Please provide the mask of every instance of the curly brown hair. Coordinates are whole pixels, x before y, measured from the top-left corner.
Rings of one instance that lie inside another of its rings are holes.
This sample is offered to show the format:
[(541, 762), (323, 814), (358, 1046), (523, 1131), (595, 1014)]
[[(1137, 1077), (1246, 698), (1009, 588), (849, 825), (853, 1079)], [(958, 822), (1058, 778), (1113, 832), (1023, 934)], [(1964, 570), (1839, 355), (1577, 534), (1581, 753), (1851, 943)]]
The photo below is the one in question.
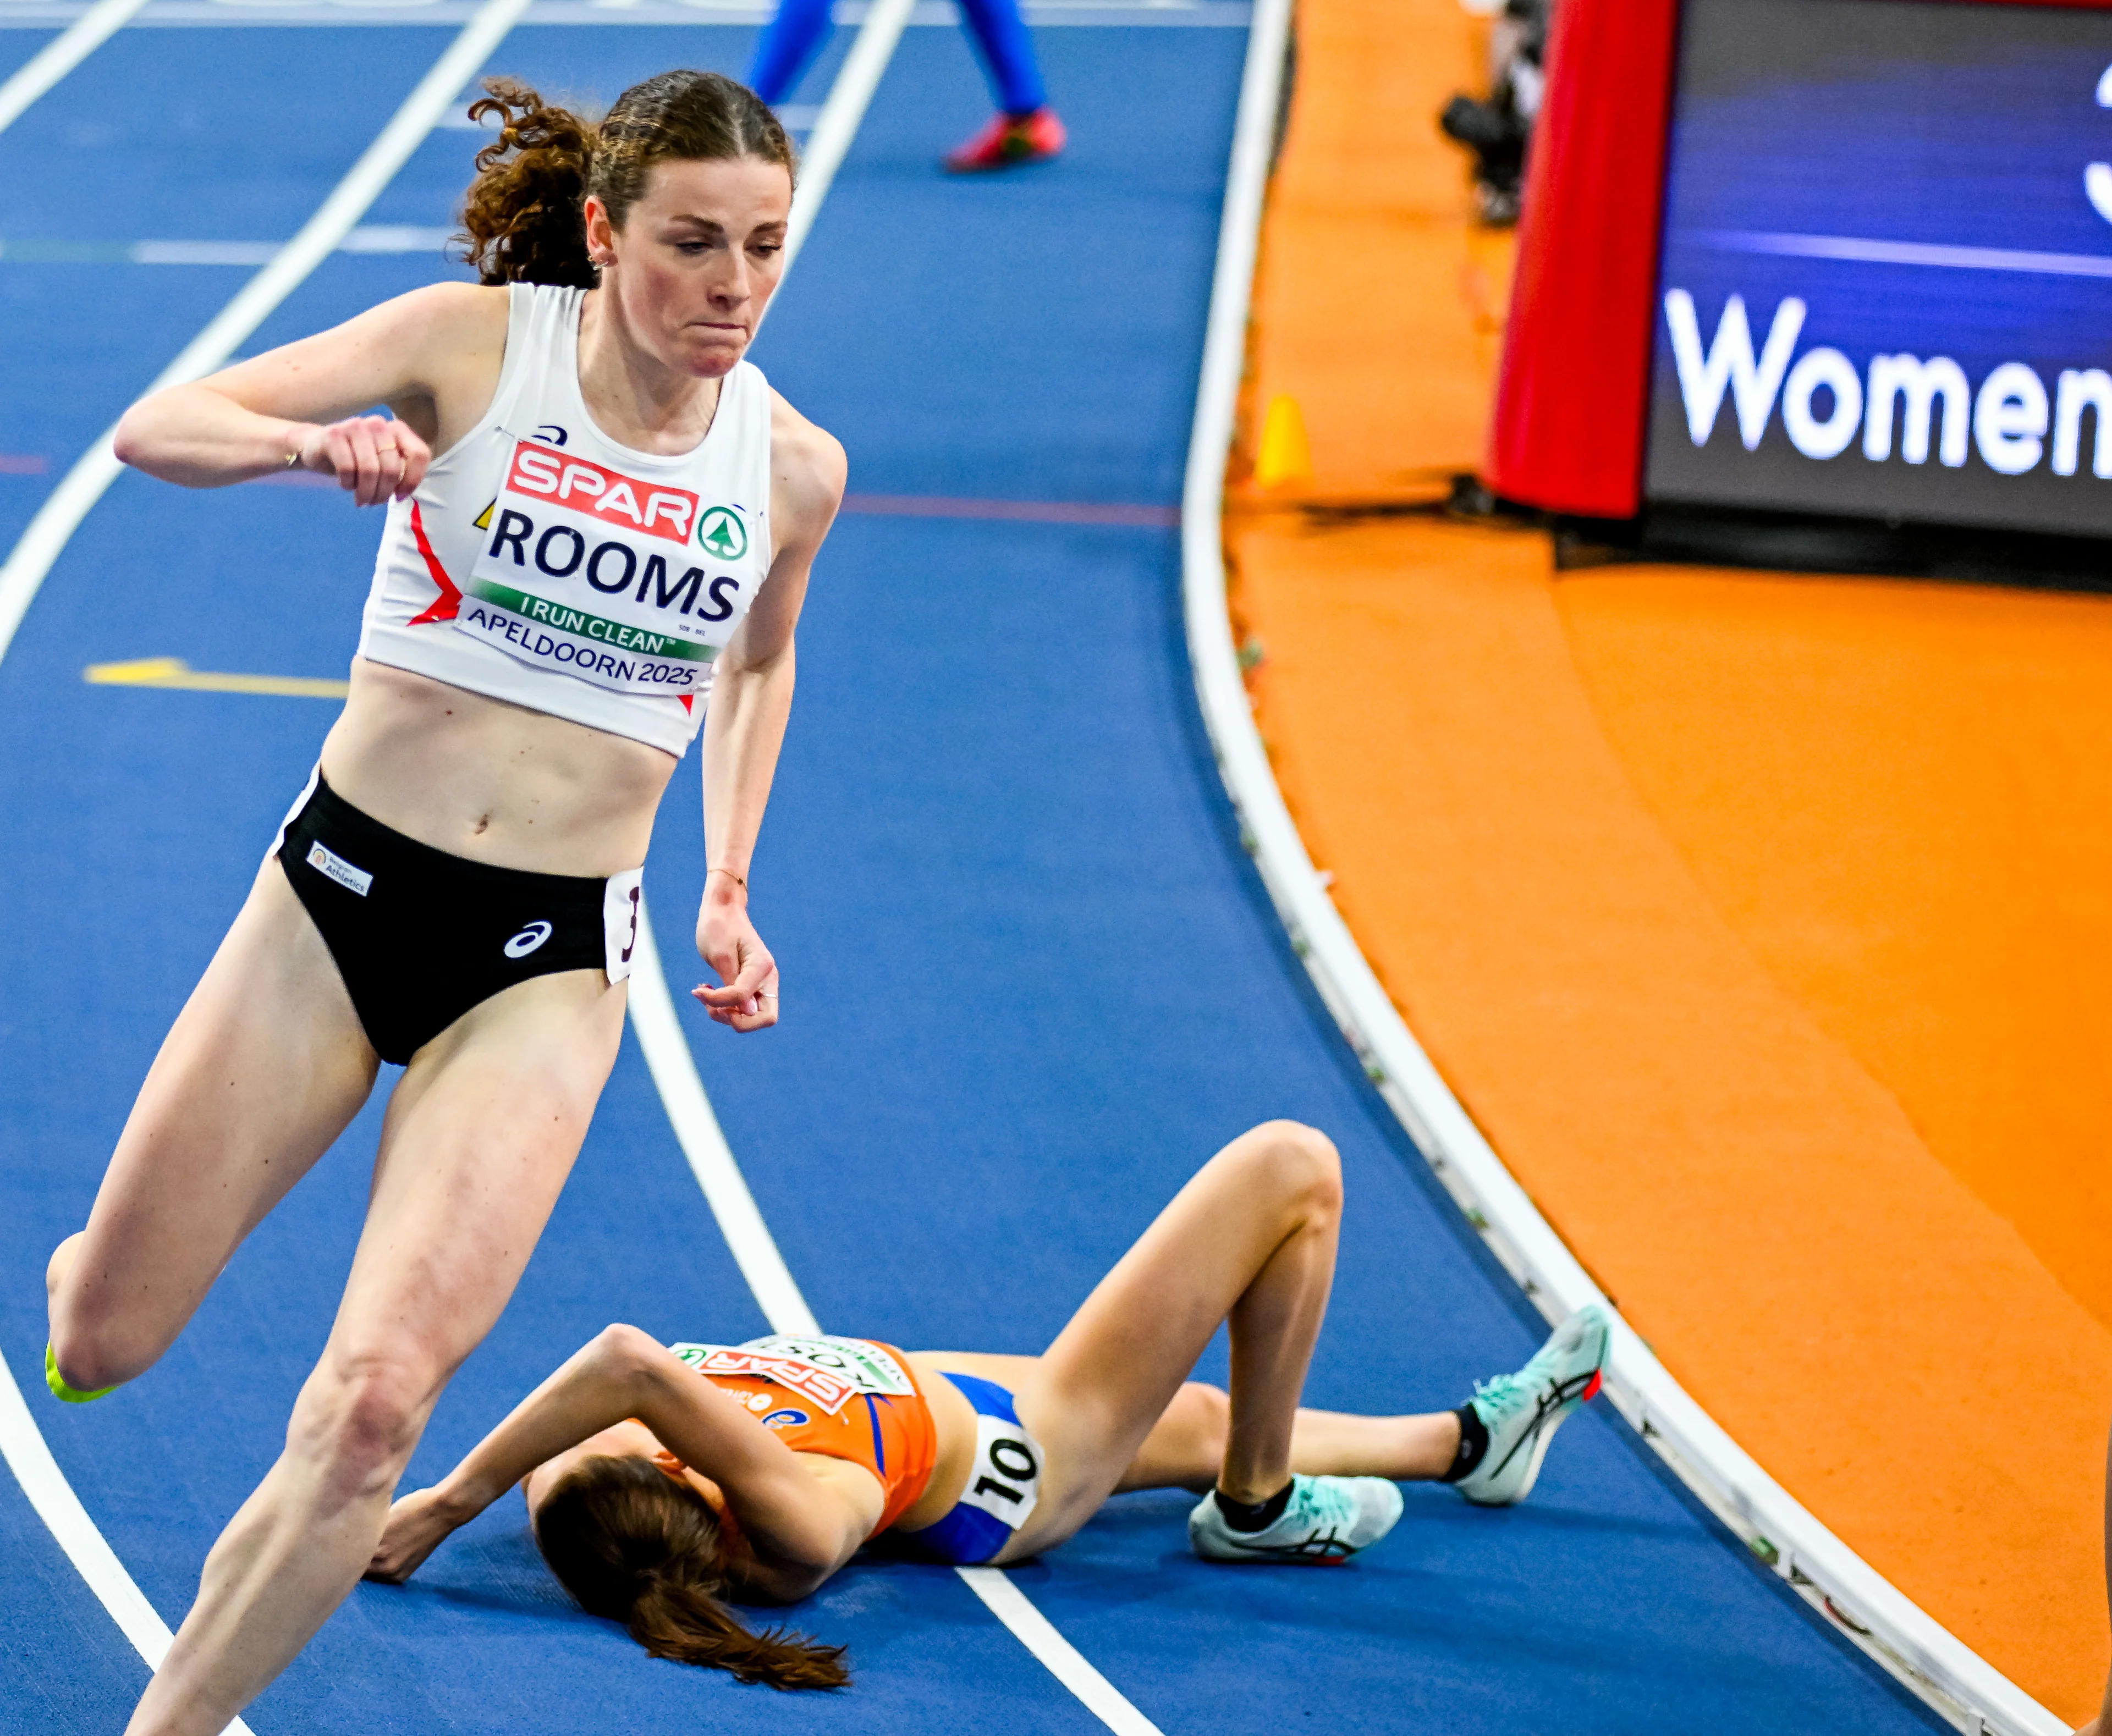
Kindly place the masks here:
[(794, 148), (775, 114), (752, 91), (719, 73), (675, 70), (626, 89), (599, 121), (545, 102), (534, 88), (498, 76), (484, 80), (485, 96), (469, 107), (473, 121), (498, 116), (500, 138), (476, 154), (476, 176), (466, 193), (457, 241), (485, 285), (521, 282), (592, 288), (597, 280), (584, 243), (583, 204), (589, 194), (599, 198), (618, 229), (643, 192), (653, 166), (662, 161), (721, 161), (755, 157), (797, 174)]
[(745, 1627), (721, 1601), (729, 1588), (718, 1518), (700, 1494), (637, 1457), (594, 1456), (567, 1474), (542, 1503), (534, 1524), (537, 1545), (557, 1577), (588, 1612), (622, 1623), (651, 1656), (731, 1672), (738, 1681), (785, 1689), (838, 1688), (850, 1681), (842, 1646), (825, 1646), (781, 1629), (758, 1633)]

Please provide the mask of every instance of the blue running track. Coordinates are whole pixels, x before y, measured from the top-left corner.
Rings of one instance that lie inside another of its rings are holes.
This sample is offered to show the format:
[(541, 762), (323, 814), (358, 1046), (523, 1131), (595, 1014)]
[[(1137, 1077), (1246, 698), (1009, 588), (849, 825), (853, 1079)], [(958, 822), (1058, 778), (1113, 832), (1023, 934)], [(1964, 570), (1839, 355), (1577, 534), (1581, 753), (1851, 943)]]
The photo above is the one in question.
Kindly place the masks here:
[[(1530, 1352), (1541, 1324), (1459, 1220), (1321, 1014), (1239, 848), (1195, 710), (1179, 629), (1177, 536), (1171, 528), (850, 513), (831, 541), (803, 629), (801, 693), (757, 868), (756, 915), (784, 966), (785, 1024), (749, 1040), (684, 1015), (708, 1091), (784, 1254), (825, 1325), (913, 1345), (1036, 1351), (1181, 1180), (1224, 1138), (1267, 1116), (1315, 1122), (1343, 1147), (1350, 1200), (1340, 1283), (1309, 1397), (1343, 1409), (1436, 1409)], [(379, 520), (298, 485), (192, 495), (128, 474), (89, 518), (55, 568), (0, 670), (0, 1348), (75, 1490), (158, 1611), (177, 1623), (209, 1543), (274, 1457), (297, 1385), (319, 1351), (353, 1244), (377, 1117), (372, 1109), (238, 1256), (186, 1334), (157, 1370), (107, 1402), (62, 1408), (42, 1393), (44, 1257), (81, 1221), (139, 1081), (316, 753), (330, 702), (84, 685), (87, 663), (166, 655), (203, 669), (334, 676), (350, 657)], [(857, 493), (1168, 507), (1178, 496), (1244, 31), (1110, 25), (1042, 30), (1039, 45), (1076, 144), (1061, 163), (996, 181), (949, 182), (933, 159), (984, 117), (981, 81), (956, 32), (909, 30), (758, 355), (776, 384), (849, 446)], [(1425, 1729), (1886, 1733), (1943, 1727), (1828, 1630), (1696, 1507), (1603, 1406), (1570, 1424), (1529, 1504), (1488, 1513), (1421, 1486), (1387, 1542), (1339, 1572), (1223, 1571), (1187, 1555), (1179, 1496), (1129, 1497), (1016, 1583), (1166, 1736)], [(297, 229), (444, 45), (444, 30), (132, 27), (0, 137), (0, 453), (48, 461), (0, 470), (0, 548), (91, 439), (241, 284), (241, 269), (112, 263), (88, 246), (152, 239), (279, 240)], [(407, 1589), (364, 1586), (248, 1716), (257, 1735), (769, 1730), (1096, 1732), (1103, 1728), (944, 1570), (853, 1567), (800, 1613), (810, 1629), (850, 1646), (858, 1679), (847, 1696), (784, 1696), (645, 1658), (620, 1631), (577, 1613), (544, 1575), (511, 1501), (453, 1540)], [(628, 1040), (581, 1161), (511, 1310), (444, 1399), (411, 1476), (429, 1481), (571, 1347), (617, 1318), (666, 1336), (740, 1338), (764, 1326), (689, 1173), (636, 1049)], [(116, 1732), (145, 1675), (11, 1479), (0, 1475), (0, 1730)], [(603, 98), (670, 64), (741, 67), (753, 33), (731, 26), (524, 26), (494, 66)], [(452, 268), (428, 256), (336, 256), (279, 310), (252, 348), (311, 330)], [(694, 762), (676, 779), (648, 874), (679, 1001), (703, 857)], [(366, 221), (444, 225), (476, 138), (436, 131)], [(43, 38), (0, 30), (0, 65)]]

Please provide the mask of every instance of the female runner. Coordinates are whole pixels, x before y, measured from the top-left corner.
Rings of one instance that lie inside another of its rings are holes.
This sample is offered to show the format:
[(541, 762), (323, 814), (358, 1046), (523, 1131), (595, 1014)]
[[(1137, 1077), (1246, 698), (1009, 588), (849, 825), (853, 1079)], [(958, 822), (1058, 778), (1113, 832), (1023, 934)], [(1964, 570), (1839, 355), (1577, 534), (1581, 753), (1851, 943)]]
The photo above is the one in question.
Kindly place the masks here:
[(151, 1367), (181, 1329), (236, 1247), (352, 1120), (385, 1061), (406, 1067), (389, 1097), (364, 1229), (325, 1353), (297, 1399), (282, 1456), (212, 1548), (196, 1602), (131, 1721), (135, 1733), (216, 1733), (300, 1650), (366, 1567), (398, 1479), (441, 1389), (505, 1306), (574, 1159), (619, 1045), (644, 859), (662, 790), (701, 725), (708, 865), (696, 940), (722, 984), (695, 991), (718, 1021), (744, 1032), (776, 1023), (777, 971), (745, 913), (749, 868), (793, 693), (794, 630), (810, 567), (842, 493), (844, 455), (741, 359), (777, 281), (794, 178), (785, 134), (753, 94), (716, 74), (672, 72), (626, 91), (598, 127), (494, 80), (501, 141), (480, 155), (463, 220), (482, 284), (423, 288), (325, 333), (143, 401), (120, 425), (118, 455), (149, 474), (193, 488), (224, 485), (294, 467), (335, 476), (360, 507), (389, 502), (346, 707), (232, 927), (149, 1070), (87, 1223), (52, 1258), (48, 1380), (60, 1397), (84, 1398)]
[[(1332, 1283), (1341, 1196), (1339, 1160), (1324, 1135), (1295, 1123), (1274, 1121), (1236, 1138), (1192, 1178), (1039, 1357), (898, 1350), (867, 1339), (771, 1338), (738, 1347), (660, 1345), (635, 1327), (611, 1325), (551, 1376), (439, 1484), (396, 1502), (368, 1572), (400, 1583), (448, 1536), (522, 1479), (538, 1544), (555, 1573), (589, 1612), (624, 1622), (649, 1652), (784, 1688), (842, 1685), (841, 1648), (743, 1628), (719, 1597), (790, 1602), (810, 1593), (881, 1532), (897, 1547), (944, 1563), (1013, 1563), (1061, 1543), (1117, 1491), (1177, 1486), (1206, 1492), (1188, 1521), (1192, 1547), (1213, 1562), (1340, 1561), (1386, 1534), (1404, 1507), (1392, 1479), (1444, 1479), (1477, 1504), (1509, 1505), (1526, 1497), (1559, 1423), (1596, 1390), (1610, 1335), (1595, 1307), (1571, 1316), (1520, 1373), (1486, 1382), (1456, 1411), (1376, 1418), (1303, 1410), (1297, 1403)], [(1231, 1326), (1231, 1392), (1186, 1380), (1222, 1322)]]

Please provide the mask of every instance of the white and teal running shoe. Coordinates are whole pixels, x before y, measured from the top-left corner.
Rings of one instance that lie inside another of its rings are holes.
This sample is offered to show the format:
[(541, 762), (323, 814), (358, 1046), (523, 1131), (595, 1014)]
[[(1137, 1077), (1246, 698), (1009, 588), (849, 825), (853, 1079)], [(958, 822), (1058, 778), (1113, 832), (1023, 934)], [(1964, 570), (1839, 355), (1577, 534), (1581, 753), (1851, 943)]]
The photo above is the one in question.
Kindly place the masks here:
[(1239, 1532), (1227, 1524), (1213, 1491), (1192, 1511), (1188, 1525), (1192, 1549), (1203, 1559), (1222, 1562), (1249, 1561), (1321, 1565), (1337, 1564), (1386, 1535), (1401, 1516), (1404, 1501), (1394, 1483), (1381, 1478), (1300, 1475), (1294, 1476), (1290, 1497), (1283, 1513), (1271, 1525), (1257, 1532)]
[(1520, 1370), (1477, 1384), (1471, 1404), (1489, 1432), (1489, 1445), (1478, 1466), (1454, 1485), (1468, 1501), (1481, 1506), (1505, 1506), (1523, 1501), (1532, 1488), (1550, 1441), (1566, 1416), (1599, 1392), (1610, 1343), (1610, 1325), (1605, 1310), (1595, 1304), (1577, 1311), (1558, 1326), (1541, 1350)]

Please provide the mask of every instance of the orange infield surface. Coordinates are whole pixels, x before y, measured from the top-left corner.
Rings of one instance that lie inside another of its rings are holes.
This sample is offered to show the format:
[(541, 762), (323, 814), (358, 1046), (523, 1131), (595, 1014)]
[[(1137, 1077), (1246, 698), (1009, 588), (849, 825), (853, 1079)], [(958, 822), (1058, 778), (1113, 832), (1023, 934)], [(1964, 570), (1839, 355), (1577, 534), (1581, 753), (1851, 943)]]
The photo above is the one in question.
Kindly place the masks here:
[(1450, 0), (1304, 0), (1293, 116), (1263, 236), (1245, 449), (1271, 396), (1295, 398), (1310, 431), (1313, 479), (1266, 492), (1236, 477), (1227, 520), (1236, 631), (1260, 661), (1249, 679), (1282, 788), (1341, 910), (1412, 1029), (1521, 1182), (1679, 1379), (1770, 1472), (1921, 1606), (2070, 1722), (2094, 1713), (2108, 1666), (2101, 1516), (2112, 1367), (2112, 600), (1948, 585), (1627, 565), (1558, 574), (1545, 535), (1455, 523), (1424, 510), (1482, 451), (1509, 243), (1472, 227), (1464, 163), (1433, 125), (1448, 93), (1482, 86), (1482, 26)]

